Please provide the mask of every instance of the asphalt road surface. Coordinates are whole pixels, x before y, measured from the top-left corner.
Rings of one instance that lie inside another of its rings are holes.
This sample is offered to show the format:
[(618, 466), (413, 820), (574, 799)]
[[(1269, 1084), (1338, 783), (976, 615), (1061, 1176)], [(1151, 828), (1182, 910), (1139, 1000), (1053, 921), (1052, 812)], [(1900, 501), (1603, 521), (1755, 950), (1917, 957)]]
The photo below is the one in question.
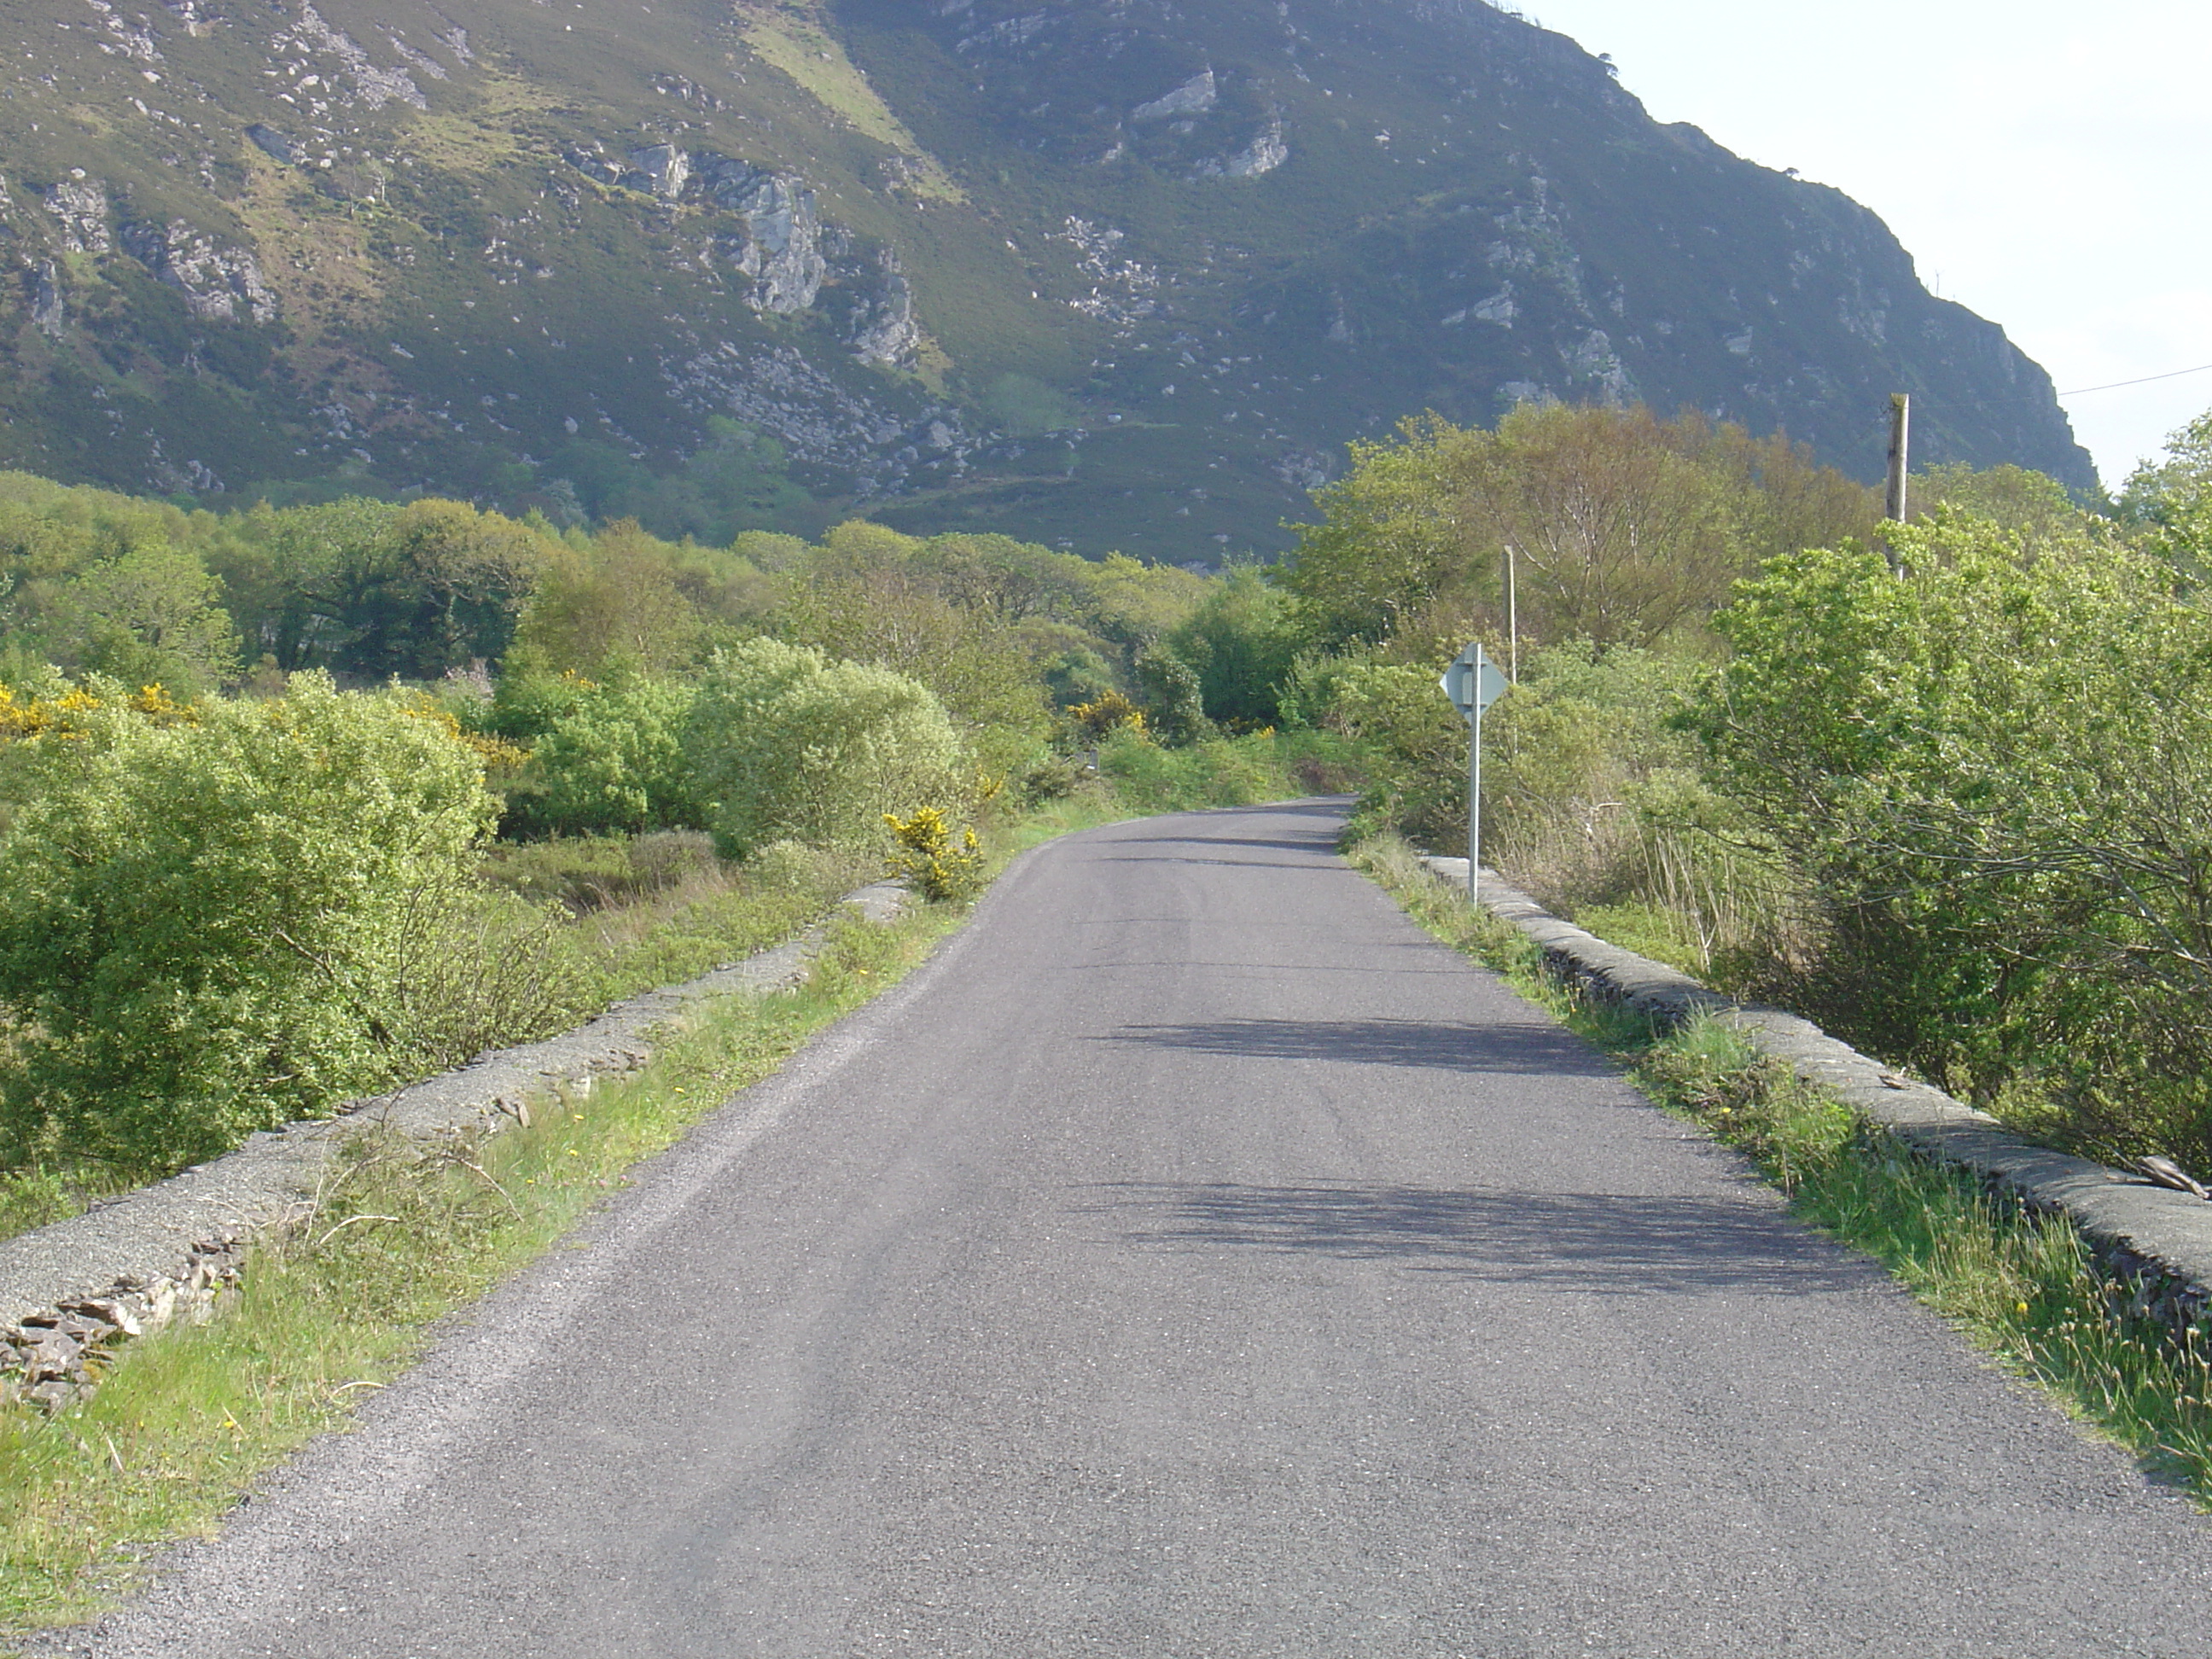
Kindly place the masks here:
[(346, 1436), (320, 1443), (125, 1611), (66, 1643), (100, 1656), (577, 1656), (579, 1659), (1342, 1656), (2203, 1656), (2212, 1652), (2212, 1525), (1982, 1358), (1868, 1267), (1797, 1226), (1739, 1162), (1643, 1103), (1605, 1064), (1487, 975), (1430, 941), (1329, 851), (1342, 809), (1308, 803), (1157, 819), (1076, 836), (1027, 856), (932, 963), (648, 1168), (580, 1240), (494, 1297)]

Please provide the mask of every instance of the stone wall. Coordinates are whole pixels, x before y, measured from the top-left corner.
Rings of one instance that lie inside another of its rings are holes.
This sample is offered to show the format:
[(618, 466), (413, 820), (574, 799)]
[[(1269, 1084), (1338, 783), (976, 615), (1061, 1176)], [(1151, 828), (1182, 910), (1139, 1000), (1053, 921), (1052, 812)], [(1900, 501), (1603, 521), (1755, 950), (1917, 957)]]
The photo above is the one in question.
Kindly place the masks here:
[[(52, 1410), (91, 1393), (107, 1358), (119, 1345), (179, 1318), (204, 1320), (237, 1275), (256, 1237), (295, 1224), (311, 1212), (319, 1178), (346, 1139), (370, 1127), (396, 1129), (417, 1139), (482, 1135), (527, 1121), (532, 1098), (587, 1093), (599, 1078), (634, 1072), (650, 1059), (657, 1030), (696, 1000), (734, 992), (763, 992), (799, 982), (823, 933), (818, 927), (792, 941), (681, 985), (658, 989), (623, 1001), (575, 1030), (542, 1042), (486, 1054), (465, 1066), (354, 1105), (331, 1120), (300, 1122), (256, 1134), (234, 1152), (75, 1217), (0, 1243), (0, 1398), (28, 1397)], [(860, 890), (842, 901), (878, 923), (892, 919), (907, 901), (904, 889), (886, 882)]]

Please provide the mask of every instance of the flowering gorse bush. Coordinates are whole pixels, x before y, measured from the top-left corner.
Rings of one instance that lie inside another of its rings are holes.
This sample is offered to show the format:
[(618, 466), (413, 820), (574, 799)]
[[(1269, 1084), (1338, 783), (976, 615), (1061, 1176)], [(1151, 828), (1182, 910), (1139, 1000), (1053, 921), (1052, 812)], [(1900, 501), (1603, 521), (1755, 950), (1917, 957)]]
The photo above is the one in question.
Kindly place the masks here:
[(956, 838), (941, 810), (924, 805), (905, 818), (886, 813), (884, 819), (892, 833), (896, 848), (889, 862), (889, 873), (908, 881), (916, 891), (931, 902), (959, 901), (972, 896), (983, 884), (985, 860), (975, 830), (967, 828)]
[(1114, 731), (1127, 728), (1142, 733), (1146, 725), (1145, 713), (1118, 690), (1109, 689), (1094, 700), (1073, 706), (1066, 712), (1067, 718), (1083, 737), (1095, 744)]

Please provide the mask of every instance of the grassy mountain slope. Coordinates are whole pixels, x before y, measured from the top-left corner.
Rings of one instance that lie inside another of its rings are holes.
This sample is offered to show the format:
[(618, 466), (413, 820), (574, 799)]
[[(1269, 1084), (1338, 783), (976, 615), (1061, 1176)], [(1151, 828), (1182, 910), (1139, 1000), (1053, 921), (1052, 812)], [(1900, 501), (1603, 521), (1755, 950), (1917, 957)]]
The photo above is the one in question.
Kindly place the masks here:
[(1521, 397), (1637, 398), (1789, 430), (1862, 474), (1876, 467), (1887, 392), (1916, 392), (1923, 459), (2030, 464), (2081, 484), (2092, 477), (2041, 374), (1990, 325), (1927, 294), (1879, 221), (1838, 194), (1740, 161), (1687, 127), (1660, 127), (1572, 42), (1470, 0), (633, 0), (0, 1), (18, 48), (0, 112), (1, 465), (204, 499), (429, 489), (562, 516), (629, 513), (714, 539), (755, 525), (805, 529), (860, 506), (909, 530), (971, 526), (1182, 560), (1273, 542), (1352, 438), (1422, 407), (1486, 421)]

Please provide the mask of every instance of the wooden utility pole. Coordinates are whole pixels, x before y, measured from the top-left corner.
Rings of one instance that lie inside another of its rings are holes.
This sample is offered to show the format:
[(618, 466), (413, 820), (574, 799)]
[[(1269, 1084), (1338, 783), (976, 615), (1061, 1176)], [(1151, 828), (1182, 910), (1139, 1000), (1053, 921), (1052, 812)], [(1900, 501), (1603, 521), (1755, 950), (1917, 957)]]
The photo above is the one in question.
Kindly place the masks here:
[[(1884, 517), (1888, 522), (1904, 524), (1908, 509), (1907, 489), (1909, 456), (1910, 395), (1904, 393), (1892, 394), (1891, 432), (1887, 456), (1887, 485)], [(1893, 573), (1901, 577), (1905, 573), (1903, 564), (1893, 546), (1885, 542), (1885, 552)]]

